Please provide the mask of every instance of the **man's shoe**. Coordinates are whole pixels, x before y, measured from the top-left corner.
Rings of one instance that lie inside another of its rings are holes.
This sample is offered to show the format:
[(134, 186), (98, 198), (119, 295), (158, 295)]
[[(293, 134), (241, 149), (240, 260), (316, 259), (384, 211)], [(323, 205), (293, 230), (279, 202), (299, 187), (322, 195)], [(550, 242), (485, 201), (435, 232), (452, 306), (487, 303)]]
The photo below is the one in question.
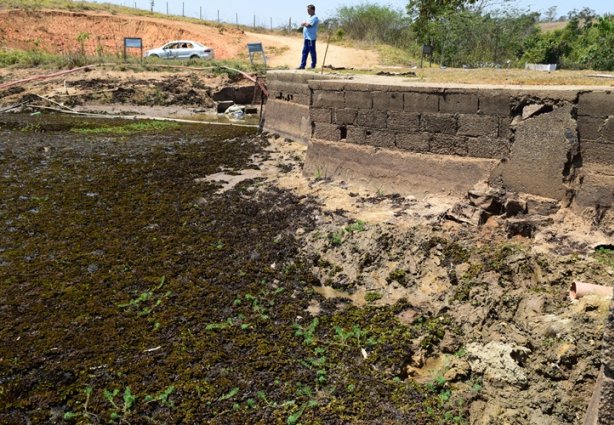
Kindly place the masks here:
[(302, 67), (297, 67), (296, 70), (303, 70), (306, 68)]

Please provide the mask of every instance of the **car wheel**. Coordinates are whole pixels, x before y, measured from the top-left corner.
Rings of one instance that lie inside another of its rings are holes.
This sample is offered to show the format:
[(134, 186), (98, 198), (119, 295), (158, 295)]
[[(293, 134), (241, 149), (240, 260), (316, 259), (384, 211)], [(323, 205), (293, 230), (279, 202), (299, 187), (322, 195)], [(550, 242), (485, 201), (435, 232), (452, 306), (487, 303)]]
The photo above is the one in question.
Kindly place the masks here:
[(190, 59), (199, 59), (199, 56), (195, 54), (191, 56), (190, 55)]
[(160, 57), (156, 54), (152, 54), (148, 57), (153, 58), (158, 58)]

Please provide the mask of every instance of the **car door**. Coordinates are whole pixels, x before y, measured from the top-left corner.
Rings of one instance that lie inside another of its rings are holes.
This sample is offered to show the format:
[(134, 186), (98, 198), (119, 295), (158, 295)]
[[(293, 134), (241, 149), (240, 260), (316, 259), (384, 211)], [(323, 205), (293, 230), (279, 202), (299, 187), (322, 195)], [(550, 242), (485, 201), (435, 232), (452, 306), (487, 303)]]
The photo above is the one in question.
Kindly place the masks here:
[(191, 43), (183, 42), (181, 42), (178, 51), (178, 58), (181, 59), (186, 59), (190, 57), (191, 51)]
[(165, 58), (168, 59), (174, 59), (178, 57), (179, 51), (178, 46), (179, 48), (179, 43), (168, 43), (164, 48), (165, 54)]

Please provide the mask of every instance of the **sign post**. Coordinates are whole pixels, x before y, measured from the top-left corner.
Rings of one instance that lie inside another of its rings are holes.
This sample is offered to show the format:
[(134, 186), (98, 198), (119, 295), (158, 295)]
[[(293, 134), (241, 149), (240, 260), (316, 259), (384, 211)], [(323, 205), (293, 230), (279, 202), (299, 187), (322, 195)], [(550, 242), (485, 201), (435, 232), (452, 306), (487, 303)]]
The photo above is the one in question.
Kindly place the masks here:
[(130, 48), (136, 48), (140, 49), (140, 57), (141, 63), (143, 60), (143, 47), (142, 38), (133, 38), (125, 37), (124, 40), (124, 50), (123, 54), (124, 58), (124, 62), (127, 62), (127, 49)]

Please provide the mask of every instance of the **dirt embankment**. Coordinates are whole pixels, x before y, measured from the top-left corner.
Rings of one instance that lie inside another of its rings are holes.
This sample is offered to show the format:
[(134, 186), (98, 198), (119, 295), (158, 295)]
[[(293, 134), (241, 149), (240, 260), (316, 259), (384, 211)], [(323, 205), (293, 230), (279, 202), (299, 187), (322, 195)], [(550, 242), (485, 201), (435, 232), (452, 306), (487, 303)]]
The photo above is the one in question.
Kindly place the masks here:
[(123, 37), (139, 37), (143, 39), (144, 49), (158, 47), (172, 39), (193, 39), (215, 49), (216, 57), (220, 59), (236, 58), (245, 48), (246, 35), (240, 30), (226, 26), (213, 27), (208, 25), (154, 18), (88, 12), (48, 11), (0, 10), (0, 46), (23, 49), (39, 48), (52, 53), (66, 53), (78, 51), (81, 45), (77, 39), (80, 34), (89, 34), (84, 43), (86, 54), (119, 54), (123, 52)]
[[(83, 42), (84, 51), (89, 55), (123, 55), (123, 37), (142, 37), (145, 50), (158, 47), (171, 40), (178, 39), (192, 39), (213, 48), (217, 59), (247, 58), (246, 43), (258, 41), (263, 43), (269, 66), (297, 66), (302, 46), (302, 39), (298, 37), (288, 37), (270, 34), (248, 33), (229, 25), (211, 25), (151, 17), (120, 15), (98, 12), (76, 12), (53, 10), (27, 11), (22, 10), (0, 10), (0, 47), (23, 49), (39, 48), (46, 52), (64, 54), (78, 51), (82, 48), (78, 38), (84, 34), (88, 35)], [(377, 52), (338, 46), (330, 46), (327, 63), (348, 68), (370, 68), (380, 63)], [(324, 45), (325, 35), (321, 35), (320, 63), (324, 55)]]

